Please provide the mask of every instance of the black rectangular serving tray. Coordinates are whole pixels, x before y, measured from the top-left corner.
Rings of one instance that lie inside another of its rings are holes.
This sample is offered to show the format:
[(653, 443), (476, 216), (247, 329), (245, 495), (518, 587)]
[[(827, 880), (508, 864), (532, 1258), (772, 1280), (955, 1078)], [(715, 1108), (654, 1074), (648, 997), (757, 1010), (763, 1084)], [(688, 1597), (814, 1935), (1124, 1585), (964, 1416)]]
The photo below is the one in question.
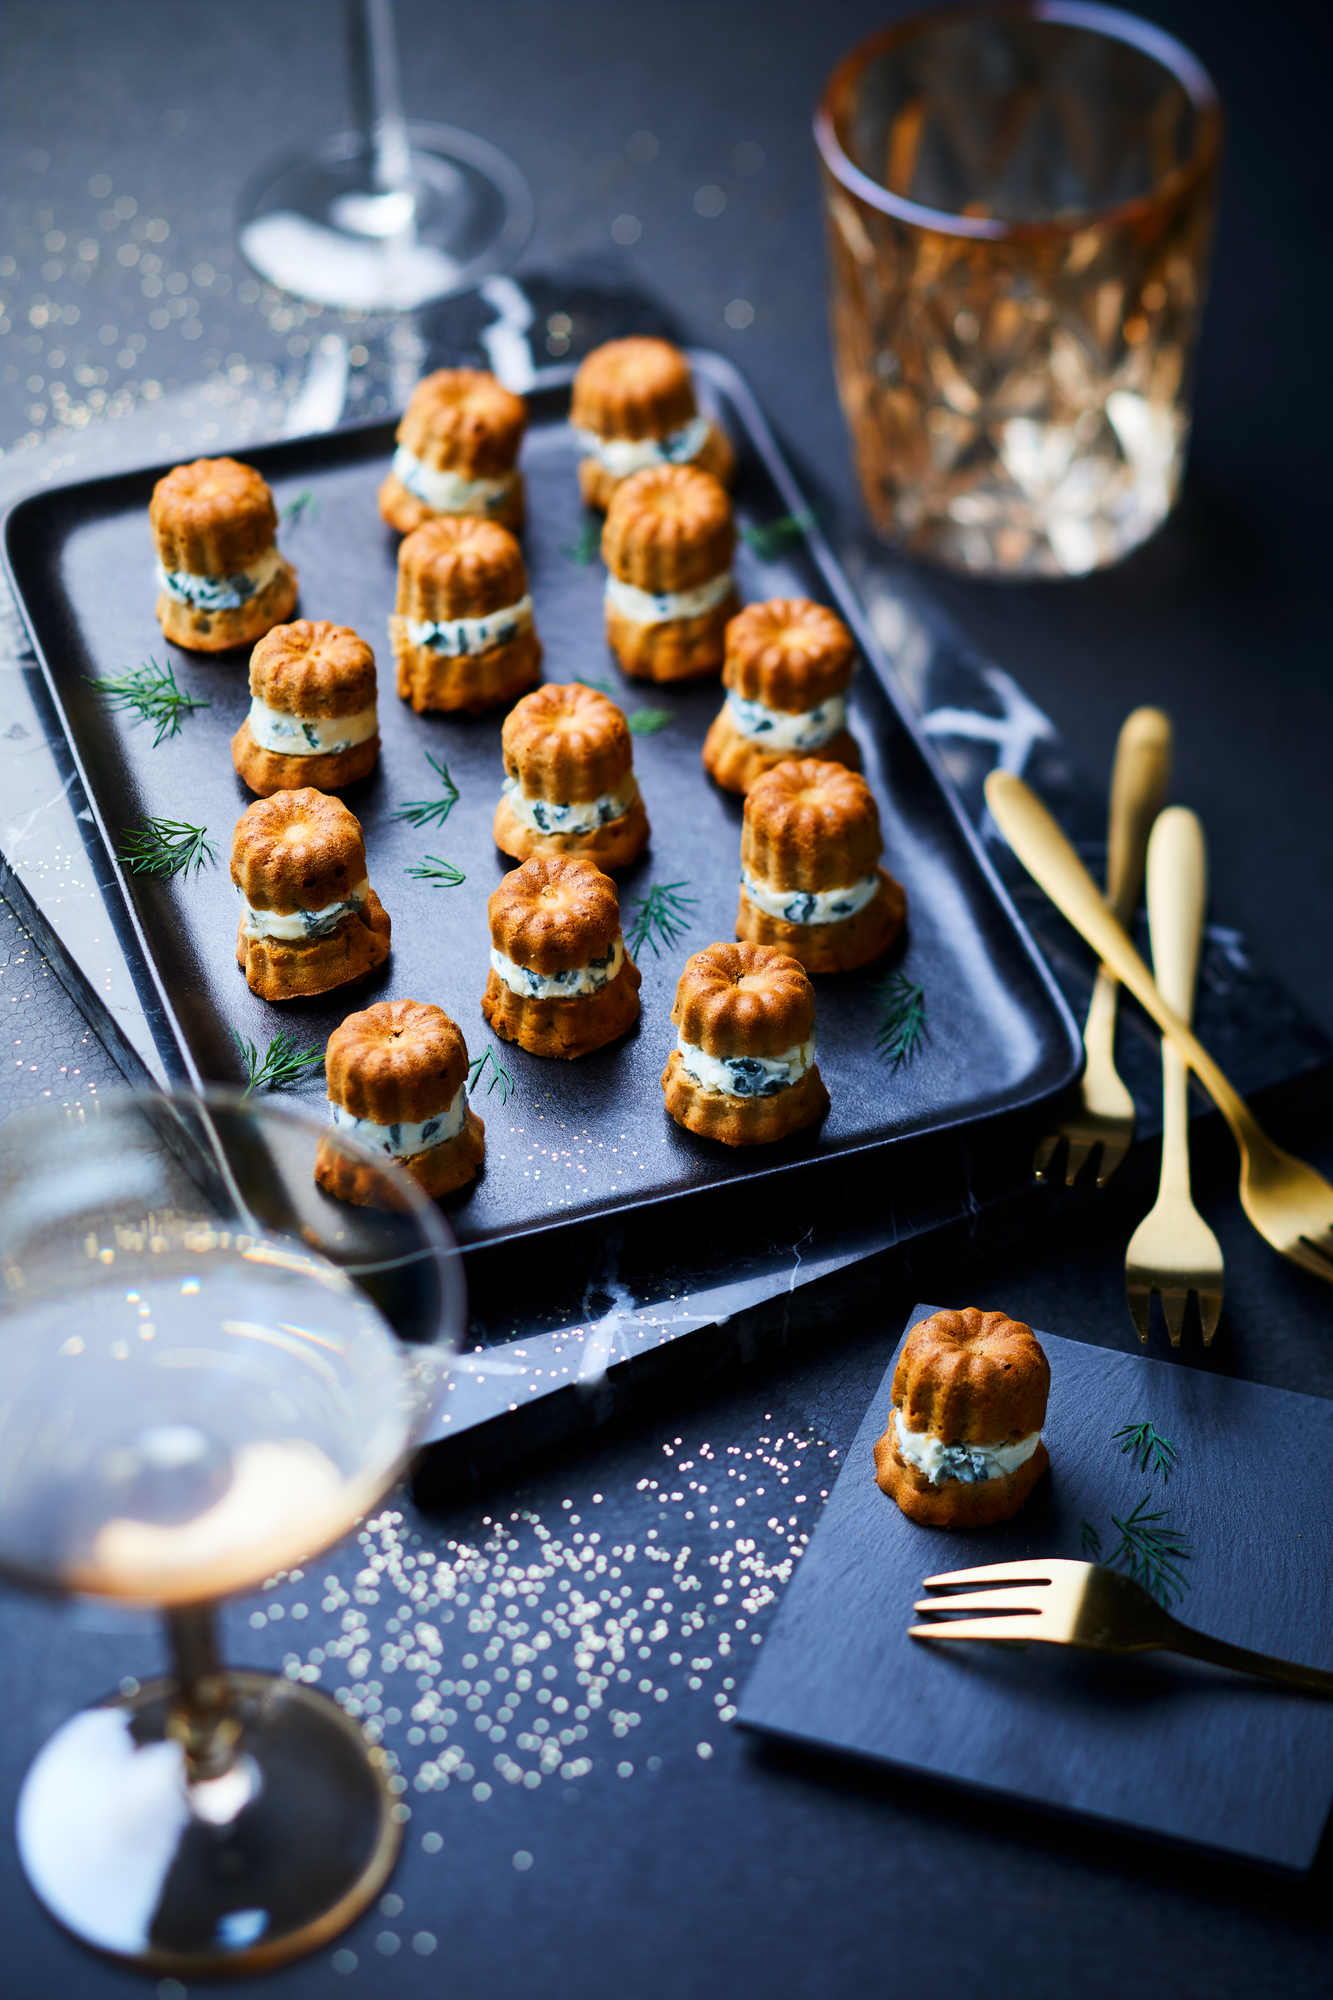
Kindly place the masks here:
[[(507, 1105), (483, 1083), (475, 1102), (488, 1127), (485, 1175), (446, 1206), (476, 1282), (482, 1265), (518, 1278), (513, 1248), (566, 1259), (579, 1237), (603, 1244), (609, 1225), (630, 1223), (673, 1249), (731, 1215), (795, 1216), (831, 1179), (893, 1199), (910, 1191), (914, 1150), (959, 1127), (1029, 1113), (1076, 1075), (1082, 1048), (1065, 1004), (905, 708), (863, 613), (742, 379), (721, 356), (691, 355), (702, 399), (738, 447), (737, 518), (743, 529), (794, 516), (804, 525), (778, 553), (740, 543), (735, 567), (742, 601), (797, 593), (831, 601), (853, 627), (865, 657), (855, 683), (852, 722), (883, 817), (887, 863), (909, 891), (909, 933), (899, 963), (927, 991), (929, 1034), (915, 1060), (893, 1071), (874, 1051), (874, 985), (886, 968), (817, 982), (819, 1061), (833, 1104), (821, 1128), (774, 1147), (736, 1152), (686, 1134), (664, 1116), (659, 1076), (676, 1036), (669, 1017), (677, 976), (690, 950), (735, 933), (741, 803), (705, 778), (699, 748), (721, 698), (717, 681), (660, 688), (622, 676), (602, 637), (602, 564), (579, 559), (591, 519), (579, 502), (567, 409), (571, 369), (545, 371), (532, 393), (522, 461), (529, 489), (523, 542), (548, 680), (607, 683), (627, 709), (669, 708), (672, 724), (635, 742), (636, 768), (654, 832), (649, 851), (618, 878), (625, 921), (650, 883), (684, 883), (692, 926), (675, 949), (642, 949), (642, 1021), (623, 1042), (571, 1064), (499, 1049), (516, 1087)], [(364, 825), (371, 880), (393, 920), (393, 954), (383, 971), (358, 987), (277, 1007), (253, 997), (235, 960), (236, 903), (227, 868), (232, 828), (251, 798), (233, 771), (228, 742), (247, 712), (246, 652), (201, 656), (165, 644), (154, 616), (154, 559), (145, 516), (159, 466), (41, 493), (19, 502), (5, 518), (5, 561), (107, 851), (113, 855), (141, 812), (208, 826), (218, 863), (169, 882), (118, 870), (131, 939), (171, 1030), (165, 1066), (184, 1085), (242, 1079), (232, 1031), (263, 1046), (280, 1027), (317, 1046), (352, 1009), (403, 994), (440, 1003), (461, 1025), (474, 1056), (493, 1040), (478, 1008), (488, 971), (487, 897), (512, 863), (495, 850), (490, 829), (501, 778), (500, 710), (479, 718), (417, 716), (395, 696), (386, 622), (394, 604), (397, 540), (379, 520), (374, 497), (393, 451), (393, 423), (381, 421), (247, 451), (284, 508), (307, 489), (319, 504), (281, 532), (301, 579), (300, 614), (352, 625), (373, 643), (379, 660), (382, 751), (378, 771), (345, 797)], [(156, 749), (151, 726), (112, 711), (88, 682), (152, 658), (170, 657), (181, 687), (210, 701)], [(395, 806), (439, 790), (426, 755), (445, 760), (461, 795), (443, 827), (418, 831), (392, 817)], [(466, 873), (463, 886), (440, 890), (404, 872), (427, 855), (443, 856)], [(317, 1111), (325, 1087), (318, 1074), (297, 1091)]]

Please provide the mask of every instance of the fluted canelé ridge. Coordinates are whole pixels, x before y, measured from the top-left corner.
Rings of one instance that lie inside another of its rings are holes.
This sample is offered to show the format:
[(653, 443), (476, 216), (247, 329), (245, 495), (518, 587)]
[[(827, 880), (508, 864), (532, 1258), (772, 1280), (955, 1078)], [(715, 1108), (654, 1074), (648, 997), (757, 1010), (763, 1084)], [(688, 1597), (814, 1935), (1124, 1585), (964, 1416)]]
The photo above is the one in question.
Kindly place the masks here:
[(577, 683), (565, 686), (549, 683), (524, 696), (507, 715), (501, 736), (505, 774), (519, 780), (524, 795), (554, 802), (589, 801), (614, 792), (633, 768), (633, 741), (622, 709), (600, 692)]
[(215, 460), (202, 459), (176, 467), (155, 485), (149, 510), (151, 530), (158, 558), (165, 570), (215, 577), (232, 575), (257, 563), (274, 545), (279, 522), (271, 491), (259, 472), (226, 456)]
[(396, 612), (401, 617), (421, 623), (484, 616), (517, 603), (528, 594), (528, 580), (519, 543), (507, 529), (477, 516), (447, 516), (425, 522), (406, 537), (399, 549)]
[(727, 626), (722, 683), (742, 697), (788, 713), (805, 714), (849, 685), (855, 668), (855, 645), (849, 630), (833, 612), (807, 598), (773, 599), (747, 606)]
[(302, 620), (273, 628), (259, 643), (250, 657), (249, 691), (272, 709), (311, 720), (359, 714), (376, 701), (376, 674), (373, 650), (354, 630), (325, 621)]
[(735, 539), (730, 500), (723, 486), (710, 474), (685, 465), (663, 465), (642, 470), (623, 481), (612, 496), (601, 540), (602, 555), (613, 577), (649, 593), (678, 592), (696, 588), (729, 570)]
[(379, 1003), (346, 1017), (329, 1038), (326, 1054), (327, 1097), (353, 1115), (387, 1127), (397, 1122), (422, 1123), (448, 1109), (467, 1076), (469, 1060), (465, 1039), (459, 1026), (437, 1005), (404, 999)]
[(231, 857), (231, 878), (253, 909), (285, 913), (300, 909), (322, 910), (341, 900), (368, 875), (361, 823), (340, 800), (309, 787), (258, 800), (240, 817), (234, 832)]
[(523, 399), (507, 390), (487, 371), (461, 368), (439, 370), (423, 378), (414, 389), (396, 434), (397, 442), (428, 468), (453, 472), (470, 479), (499, 477), (513, 468), (527, 421), (527, 407)]
[(850, 886), (873, 871), (883, 850), (877, 803), (863, 777), (845, 767), (812, 758), (780, 764), (757, 780), (746, 797), (741, 842), (742, 865), (772, 889), (814, 891)]
[(807, 1041), (815, 1027), (815, 993), (808, 976), (794, 958), (765, 946), (744, 942), (711, 944), (690, 957), (680, 977), (671, 1017), (686, 1042), (718, 1058), (744, 1055), (775, 1059)]
[(688, 365), (679, 350), (664, 340), (646, 336), (632, 336), (606, 343), (588, 354), (577, 372), (572, 391), (570, 421), (574, 427), (608, 439), (660, 439), (680, 429), (698, 413)]
[(1049, 1364), (1030, 1327), (1001, 1312), (970, 1308), (937, 1312), (916, 1325), (908, 1335), (895, 1370), (891, 1397), (909, 1430), (926, 1431), (948, 1443), (994, 1443), (1017, 1440), (1041, 1429), (1045, 1419), (1050, 1380)]
[(535, 856), (504, 877), (488, 901), (488, 915), (493, 947), (516, 964), (548, 977), (607, 956), (621, 927), (616, 885), (591, 861), (575, 856)]

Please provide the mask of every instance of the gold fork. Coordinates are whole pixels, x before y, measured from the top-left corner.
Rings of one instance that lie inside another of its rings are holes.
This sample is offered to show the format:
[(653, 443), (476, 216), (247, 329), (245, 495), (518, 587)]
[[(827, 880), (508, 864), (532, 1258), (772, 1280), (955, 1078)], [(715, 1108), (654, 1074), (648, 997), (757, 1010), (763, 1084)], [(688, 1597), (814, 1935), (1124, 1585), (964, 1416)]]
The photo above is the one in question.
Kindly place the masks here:
[(1166, 1651), (1333, 1697), (1333, 1672), (1290, 1662), (1219, 1640), (1180, 1623), (1130, 1577), (1105, 1567), (1072, 1560), (1014, 1561), (938, 1575), (923, 1580), (923, 1588), (1004, 1583), (1010, 1586), (920, 1600), (912, 1608), (918, 1613), (967, 1615), (909, 1628), (910, 1637), (934, 1640), (1036, 1641), (1116, 1654)]
[(1016, 775), (995, 769), (986, 779), (985, 794), (990, 813), (1022, 863), (1067, 918), (1169, 1037), (1225, 1116), (1241, 1154), (1240, 1197), (1250, 1222), (1275, 1249), (1313, 1275), (1333, 1284), (1333, 1187), (1311, 1167), (1282, 1150), (1269, 1139), (1242, 1098), (1179, 1014), (1165, 1003), (1143, 961), (1060, 828), (1032, 791)]
[[(1172, 1346), (1180, 1346), (1189, 1293), (1197, 1292), (1204, 1346), (1211, 1344), (1223, 1303), (1224, 1267), (1221, 1246), (1193, 1203), (1190, 1184), (1188, 1070), (1167, 1039), (1162, 1038), (1163, 1132), (1159, 1192), (1154, 1206), (1136, 1228), (1127, 1247), (1125, 1269), (1129, 1307), (1142, 1342), (1149, 1340), (1151, 1292), (1159, 1291)], [(1173, 806), (1159, 816), (1148, 844), (1147, 895), (1154, 975), (1160, 995), (1187, 1021), (1191, 1020), (1206, 893), (1206, 850), (1203, 829), (1194, 813)]]
[[(1085, 1062), (1078, 1103), (1059, 1129), (1039, 1142), (1033, 1160), (1035, 1177), (1045, 1179), (1060, 1141), (1068, 1140), (1065, 1174), (1066, 1185), (1073, 1186), (1085, 1162), (1100, 1147), (1096, 1185), (1103, 1186), (1123, 1160), (1134, 1135), (1135, 1105), (1114, 1064), (1118, 981), (1104, 962), (1099, 967), (1084, 1027)], [(1172, 733), (1169, 718), (1156, 708), (1142, 707), (1129, 714), (1119, 734), (1112, 778), (1108, 827), (1107, 900), (1123, 925), (1131, 920), (1140, 895), (1150, 830), (1165, 800), (1172, 758)]]

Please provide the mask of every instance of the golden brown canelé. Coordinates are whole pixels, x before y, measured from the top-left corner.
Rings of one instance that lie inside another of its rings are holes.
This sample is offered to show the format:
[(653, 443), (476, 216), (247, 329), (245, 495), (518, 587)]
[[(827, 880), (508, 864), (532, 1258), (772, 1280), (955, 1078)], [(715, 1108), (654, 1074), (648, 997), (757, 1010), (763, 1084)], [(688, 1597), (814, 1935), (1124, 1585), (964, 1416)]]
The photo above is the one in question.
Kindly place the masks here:
[(459, 368), (438, 370), (422, 379), (414, 390), (396, 434), (397, 449), (391, 471), (379, 490), (378, 503), (383, 520), (400, 533), (408, 534), (428, 520), (444, 516), (471, 515), (493, 520), (515, 532), (521, 526), (524, 509), (523, 479), (515, 464), (527, 419), (527, 405), (486, 371)]
[(155, 612), (167, 639), (184, 648), (213, 653), (252, 643), (290, 617), (297, 598), (297, 574), (276, 548), (278, 518), (271, 491), (257, 471), (228, 457), (179, 465), (155, 484), (149, 512), (161, 586)]
[(525, 565), (516, 538), (499, 524), (467, 516), (432, 519), (410, 533), (399, 548), (396, 612), (389, 622), (397, 669), (397, 691), (416, 711), (475, 712), (512, 700), (539, 681), (542, 649), (535, 630)]
[(742, 882), (736, 928), (738, 937), (788, 952), (811, 974), (847, 971), (874, 961), (898, 938), (906, 917), (906, 895), (900, 884), (878, 864), (882, 846), (878, 806), (864, 778), (844, 766), (813, 759), (780, 763), (756, 781), (746, 797), (741, 842)]
[(689, 1131), (736, 1147), (770, 1143), (817, 1122), (829, 1108), (829, 1097), (814, 1059), (815, 995), (807, 975), (794, 958), (761, 945), (715, 943), (692, 955), (681, 974), (671, 1017), (679, 1031), (679, 1046), (671, 1053), (661, 1079), (669, 1115)]
[(727, 622), (740, 607), (729, 569), (735, 540), (730, 500), (719, 481), (692, 467), (669, 465), (638, 472), (618, 486), (607, 513), (600, 546), (608, 571), (605, 605), (607, 639), (626, 674), (661, 682), (695, 678), (715, 672), (722, 664)]
[(621, 481), (645, 466), (660, 463), (691, 464), (730, 485), (735, 473), (735, 455), (725, 435), (713, 421), (700, 417), (687, 362), (679, 350), (664, 339), (632, 335), (603, 345), (589, 353), (577, 371), (572, 391), (570, 421), (587, 453), (578, 466), (580, 489), (586, 505), (605, 510)]
[(603, 869), (627, 866), (646, 846), (650, 829), (633, 770), (632, 738), (622, 709), (598, 691), (577, 683), (566, 685), (546, 684), (523, 697), (506, 716), (501, 737), (506, 784), (494, 817), (494, 838), (501, 851), (521, 861), (538, 854), (581, 855)]
[(342, 802), (311, 788), (282, 791), (253, 803), (237, 823), (232, 844), (231, 875), (243, 903), (237, 937), (237, 956), (252, 991), (267, 1001), (279, 1001), (322, 993), (361, 980), (384, 963), (390, 951), (391, 921), (367, 879), (366, 855), (360, 823)]
[[(334, 1124), (340, 1134), (396, 1161), (432, 1198), (447, 1195), (474, 1178), (484, 1161), (484, 1123), (470, 1107), (466, 1089), (470, 1058), (459, 1026), (438, 1006), (406, 999), (376, 1004), (346, 1017), (328, 1040), (325, 1071)], [(314, 1179), (330, 1193), (358, 1205), (389, 1209), (405, 1206), (387, 1178), (328, 1139), (320, 1141)]]
[(855, 668), (855, 645), (847, 626), (827, 608), (807, 599), (775, 599), (745, 607), (726, 627), (722, 680), (729, 697), (711, 726), (702, 753), (705, 767), (718, 784), (743, 795), (758, 778), (782, 762), (810, 756), (860, 770), (860, 751), (846, 727), (846, 692)]
[(1050, 1462), (1039, 1434), (1045, 1420), (1050, 1380), (1049, 1364), (1030, 1327), (1001, 1312), (969, 1309), (938, 1311), (911, 1328), (895, 1368), (890, 1423), (875, 1447), (876, 1481), (910, 1519), (927, 1526), (972, 1528), (1007, 1519), (1016, 1513)]
[(252, 709), (231, 742), (234, 767), (246, 785), (260, 796), (308, 786), (322, 792), (341, 790), (370, 774), (379, 753), (374, 652), (351, 628), (303, 620), (273, 628), (252, 652), (249, 673)]
[(624, 946), (615, 884), (586, 857), (551, 855), (534, 857), (506, 876), (488, 900), (492, 944), (492, 964), (481, 1011), (498, 1035), (541, 1057), (578, 1058), (624, 1035), (638, 1017), (641, 974)]

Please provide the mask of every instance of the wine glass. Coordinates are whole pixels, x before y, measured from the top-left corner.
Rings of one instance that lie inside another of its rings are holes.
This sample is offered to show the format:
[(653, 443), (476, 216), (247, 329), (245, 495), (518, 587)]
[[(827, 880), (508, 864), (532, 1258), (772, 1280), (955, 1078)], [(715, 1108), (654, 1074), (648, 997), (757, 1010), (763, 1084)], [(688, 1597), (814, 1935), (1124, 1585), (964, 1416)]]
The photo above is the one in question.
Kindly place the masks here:
[[(316, 1947), (348, 1925), (383, 1888), (407, 1817), (385, 1757), (328, 1696), (303, 1683), (221, 1664), (212, 1606), (336, 1542), (390, 1488), (437, 1403), (466, 1319), (461, 1258), (440, 1213), (400, 1168), (285, 1106), (212, 1091), (201, 1097), (131, 1094), (103, 1099), (93, 1115), (16, 1118), (0, 1137), (0, 1569), (46, 1591), (89, 1594), (164, 1610), (174, 1671), (77, 1713), (42, 1747), (23, 1784), (16, 1821), (20, 1855), (31, 1885), (51, 1913), (84, 1942), (155, 1971), (194, 1976), (276, 1964)], [(371, 1173), (373, 1208), (340, 1204), (314, 1183), (316, 1150), (333, 1145)]]
[(287, 291), (324, 305), (370, 311), (409, 310), (473, 284), (511, 263), (531, 232), (535, 208), (524, 177), (507, 157), (484, 140), (453, 127), (405, 120), (391, 0), (344, 0), (355, 130), (330, 137), (309, 152), (267, 163), (242, 200), (239, 228), (240, 250), (259, 275)]

